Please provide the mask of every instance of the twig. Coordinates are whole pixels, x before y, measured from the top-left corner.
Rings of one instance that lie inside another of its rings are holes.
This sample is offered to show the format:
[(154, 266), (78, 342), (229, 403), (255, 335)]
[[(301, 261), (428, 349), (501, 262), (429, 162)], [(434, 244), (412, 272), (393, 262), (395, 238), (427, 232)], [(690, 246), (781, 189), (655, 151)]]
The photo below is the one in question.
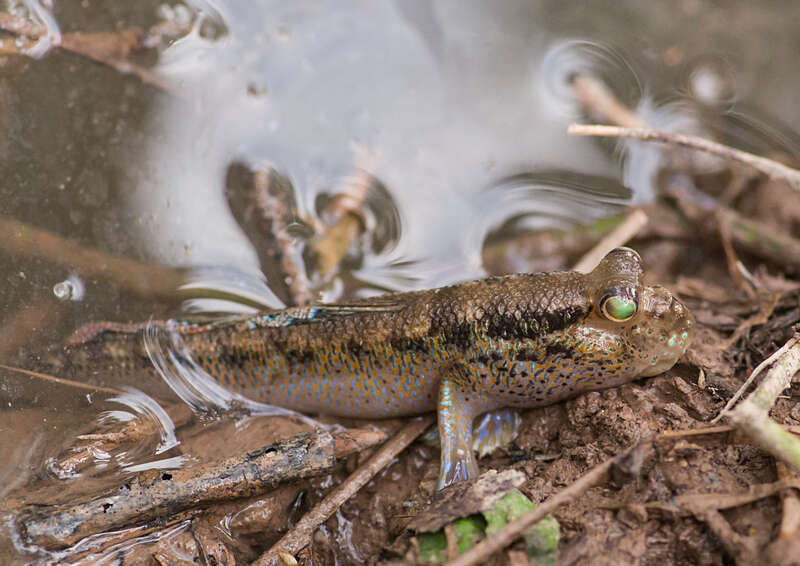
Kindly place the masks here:
[(724, 207), (719, 207), (717, 214), (718, 221), (725, 226), (729, 233), (732, 241), (740, 247), (760, 257), (773, 261), (790, 269), (800, 270), (800, 240), (777, 230), (768, 225), (758, 221), (744, 217), (735, 211)]
[(733, 409), (726, 413), (733, 424), (762, 448), (791, 466), (800, 471), (800, 441), (785, 430), (777, 423), (769, 418), (768, 414), (780, 393), (790, 385), (793, 377), (800, 369), (800, 346), (797, 333), (787, 343), (791, 343), (788, 347), (784, 346), (783, 351), (776, 359), (774, 364), (763, 381), (753, 393)]
[(755, 564), (757, 556), (755, 542), (752, 538), (741, 535), (734, 530), (717, 509), (710, 509), (709, 510), (694, 513), (695, 517), (706, 524), (729, 553), (736, 559), (736, 563), (747, 564)]
[(161, 266), (142, 263), (108, 254), (92, 248), (85, 247), (56, 235), (7, 217), (0, 217), (0, 251), (22, 258), (42, 259), (69, 269), (88, 275), (104, 277), (113, 281), (121, 288), (146, 297), (156, 296), (173, 299), (179, 286), (185, 282), (184, 271)]
[(758, 325), (762, 325), (768, 322), (782, 296), (778, 291), (777, 293), (762, 294), (758, 312), (741, 322), (731, 336), (719, 344), (717, 347), (722, 350), (727, 351), (732, 345), (736, 343), (744, 332), (748, 329)]
[(572, 79), (573, 92), (582, 106), (592, 119), (598, 122), (609, 122), (623, 127), (634, 128), (646, 128), (650, 126), (634, 112), (622, 104), (605, 84), (592, 76), (583, 74), (577, 74)]
[(642, 210), (637, 208), (630, 211), (623, 221), (619, 224), (578, 261), (573, 268), (574, 270), (587, 273), (597, 266), (604, 256), (615, 248), (624, 245), (642, 229), (648, 223), (648, 215)]
[(482, 541), (454, 560), (447, 563), (446, 566), (474, 566), (484, 562), (495, 553), (500, 551), (520, 536), (532, 526), (563, 504), (571, 501), (604, 479), (606, 475), (614, 464), (621, 461), (635, 450), (650, 441), (643, 441), (625, 451), (613, 458), (609, 459), (594, 467), (577, 480), (545, 502), (530, 510)]
[[(779, 538), (787, 540), (796, 537), (800, 527), (800, 498), (797, 493), (797, 486), (794, 488), (787, 488), (782, 491), (782, 518), (780, 527)], [(796, 471), (792, 470), (780, 461), (776, 461), (776, 468), (777, 476), (779, 481), (793, 481), (797, 483), (800, 477)]]
[[(349, 437), (357, 433), (365, 438), (357, 445), (362, 449), (381, 440), (383, 435), (370, 431), (350, 431), (333, 435), (323, 431), (312, 434), (304, 433), (241, 456), (207, 465), (161, 473), (155, 479), (135, 478), (105, 495), (86, 502), (60, 506), (33, 504), (11, 510), (21, 534), (22, 540), (49, 548), (59, 548), (71, 545), (88, 536), (137, 521), (150, 521), (162, 515), (227, 499), (257, 495), (266, 491), (278, 483), (310, 476), (329, 469), (335, 464), (336, 460), (349, 454), (355, 445)], [(346, 442), (344, 450), (337, 440), (343, 436)]]
[(657, 130), (640, 128), (628, 128), (604, 125), (595, 125), (573, 124), (568, 127), (568, 134), (607, 137), (624, 137), (663, 143), (691, 148), (748, 165), (774, 179), (785, 181), (796, 190), (800, 190), (800, 171), (791, 168), (773, 160), (732, 148), (728, 146), (698, 137)]
[[(732, 240), (730, 230), (727, 224), (723, 221), (723, 216), (719, 208), (714, 212), (717, 220), (718, 231), (725, 255), (727, 268), (732, 281), (742, 290), (747, 294), (750, 299), (755, 299), (756, 295), (755, 291), (745, 278), (738, 267), (741, 263), (737, 256), (732, 244)], [(725, 345), (726, 350), (735, 340), (730, 343)], [(739, 339), (737, 334), (736, 339)]]
[(387, 465), (434, 422), (434, 416), (427, 415), (411, 421), (377, 451), (343, 483), (331, 492), (313, 509), (300, 519), (296, 526), (253, 563), (253, 566), (276, 566), (282, 563), (281, 553), (292, 557), (309, 544), (314, 531), (336, 511), (340, 506), (357, 492), (376, 474)]

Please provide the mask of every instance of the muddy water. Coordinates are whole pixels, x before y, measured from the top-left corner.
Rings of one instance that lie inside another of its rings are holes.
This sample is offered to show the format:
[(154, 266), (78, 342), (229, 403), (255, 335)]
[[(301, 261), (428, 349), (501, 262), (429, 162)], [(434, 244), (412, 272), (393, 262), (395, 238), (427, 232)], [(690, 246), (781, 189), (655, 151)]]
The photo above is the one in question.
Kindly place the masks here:
[[(160, 18), (196, 18), (193, 32), (141, 61), (174, 88), (171, 94), (75, 55), (54, 51), (41, 58), (0, 57), (0, 158), (2, 215), (111, 254), (185, 270), (185, 283), (205, 288), (234, 288), (271, 307), (281, 305), (279, 273), (261, 273), (257, 253), (229, 210), (224, 184), (231, 163), (270, 164), (292, 183), (297, 207), (296, 238), (308, 238), (321, 217), (323, 203), (358, 166), (367, 166), (384, 188), (368, 201), (366, 237), (336, 278), (319, 287), (326, 299), (435, 286), (482, 276), (481, 251), (487, 237), (501, 231), (570, 226), (610, 213), (627, 201), (647, 201), (655, 192), (652, 175), (659, 156), (652, 147), (615, 145), (565, 135), (566, 125), (582, 117), (568, 85), (574, 72), (588, 72), (605, 80), (619, 97), (656, 126), (708, 134), (751, 151), (798, 156), (800, 109), (795, 102), (798, 7), (790, 2), (720, 4), (698, 0), (659, 4), (635, 2), (594, 3), (591, 11), (550, 1), (464, 2), (230, 2), (199, 0), (168, 9), (155, 2), (58, 2), (51, 14), (62, 33), (151, 26)], [(177, 424), (133, 382), (123, 395), (106, 396), (3, 371), (0, 376), (0, 495), (26, 498), (25, 486), (36, 480), (50, 493), (91, 492), (123, 475), (149, 468), (164, 469), (215, 455), (174, 435)], [(133, 321), (178, 316), (187, 309), (235, 309), (237, 304), (192, 300), (179, 293), (137, 294), (120, 282), (10, 250), (0, 255), (2, 322), (0, 363), (24, 364), (60, 343), (74, 329), (91, 320)], [(124, 422), (138, 415), (154, 423), (158, 433), (129, 450), (93, 455), (91, 465), (78, 473), (54, 464), (75, 438), (99, 421)], [(21, 562), (35, 554), (6, 532), (0, 551)], [(11, 9), (25, 14), (25, 3), (9, 1)]]

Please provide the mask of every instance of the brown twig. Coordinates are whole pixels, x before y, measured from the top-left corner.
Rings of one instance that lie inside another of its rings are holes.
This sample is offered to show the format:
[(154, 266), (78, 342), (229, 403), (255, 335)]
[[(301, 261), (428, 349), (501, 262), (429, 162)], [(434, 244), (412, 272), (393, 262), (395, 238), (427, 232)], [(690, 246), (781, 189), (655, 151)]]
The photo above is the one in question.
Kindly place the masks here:
[(757, 552), (754, 539), (741, 535), (734, 530), (720, 512), (714, 509), (710, 509), (705, 511), (694, 513), (695, 517), (706, 524), (725, 548), (731, 556), (735, 557), (736, 563), (747, 564), (756, 564)]
[[(160, 473), (155, 478), (137, 477), (105, 495), (89, 501), (66, 505), (29, 504), (12, 512), (23, 540), (49, 548), (61, 548), (71, 545), (88, 536), (137, 521), (150, 521), (166, 513), (172, 513), (222, 500), (256, 495), (266, 491), (278, 483), (315, 475), (331, 468), (336, 460), (352, 452), (352, 435), (357, 434), (364, 437), (358, 445), (361, 449), (373, 445), (382, 438), (381, 434), (370, 431), (350, 431), (333, 435), (323, 431), (312, 434), (304, 433), (249, 453), (212, 464)], [(346, 448), (337, 447), (337, 439), (346, 436)]]
[(377, 451), (339, 486), (331, 492), (313, 509), (300, 519), (293, 529), (283, 537), (256, 561), (252, 566), (276, 566), (282, 562), (281, 554), (293, 556), (309, 544), (314, 531), (336, 511), (340, 506), (357, 492), (373, 477), (390, 462), (434, 422), (434, 416), (428, 415), (411, 421)]
[(640, 231), (648, 223), (648, 215), (642, 210), (638, 208), (631, 210), (620, 224), (619, 224), (608, 234), (599, 241), (590, 251), (583, 255), (573, 268), (574, 270), (587, 273), (596, 267), (605, 255), (615, 248), (624, 245)]
[(162, 266), (142, 263), (108, 254), (101, 251), (83, 246), (54, 234), (28, 225), (7, 217), (0, 217), (0, 250), (16, 257), (30, 259), (42, 259), (63, 267), (80, 272), (85, 275), (103, 277), (114, 281), (119, 287), (134, 293), (148, 297), (156, 296), (173, 299), (176, 295), (176, 291), (185, 279), (183, 271)]
[(738, 341), (742, 334), (748, 329), (758, 325), (762, 325), (769, 321), (782, 295), (781, 293), (762, 293), (759, 309), (756, 313), (740, 323), (730, 337), (719, 344), (718, 348), (726, 351), (734, 344)]
[[(755, 299), (756, 295), (755, 291), (745, 278), (739, 268), (741, 264), (733, 247), (730, 230), (727, 224), (723, 221), (723, 217), (719, 208), (715, 213), (717, 220), (717, 227), (724, 252), (729, 275), (734, 283), (743, 291), (747, 294), (750, 299)], [(724, 348), (727, 349), (728, 345)]]
[(657, 130), (641, 128), (628, 128), (604, 125), (571, 124), (568, 129), (568, 134), (605, 137), (624, 137), (691, 148), (748, 165), (761, 172), (770, 178), (785, 181), (796, 190), (800, 190), (800, 171), (791, 168), (773, 160), (735, 149), (725, 145), (698, 137)]

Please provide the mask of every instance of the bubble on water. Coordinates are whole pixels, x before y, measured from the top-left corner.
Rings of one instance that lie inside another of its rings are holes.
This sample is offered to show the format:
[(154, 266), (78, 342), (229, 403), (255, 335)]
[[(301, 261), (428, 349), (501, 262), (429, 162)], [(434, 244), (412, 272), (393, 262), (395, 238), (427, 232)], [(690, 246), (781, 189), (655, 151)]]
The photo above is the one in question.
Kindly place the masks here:
[(85, 295), (85, 287), (83, 281), (76, 275), (72, 275), (67, 279), (55, 284), (53, 288), (53, 293), (59, 300), (64, 301), (70, 300), (75, 301), (79, 301), (83, 299)]
[(708, 105), (730, 105), (736, 101), (736, 84), (733, 69), (729, 62), (720, 57), (704, 56), (694, 61), (690, 66), (685, 82), (689, 93), (698, 101)]

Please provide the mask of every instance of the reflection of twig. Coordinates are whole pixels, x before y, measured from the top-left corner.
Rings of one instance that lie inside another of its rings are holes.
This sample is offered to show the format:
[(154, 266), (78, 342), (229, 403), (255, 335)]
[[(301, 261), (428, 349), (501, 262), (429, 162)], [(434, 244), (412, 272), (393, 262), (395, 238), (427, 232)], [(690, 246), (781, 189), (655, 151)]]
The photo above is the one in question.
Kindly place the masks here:
[(605, 137), (624, 137), (663, 143), (691, 148), (748, 165), (774, 179), (785, 181), (795, 189), (800, 190), (800, 171), (791, 168), (773, 160), (732, 148), (728, 146), (698, 137), (657, 130), (640, 128), (627, 128), (605, 125), (595, 125), (571, 124), (567, 130), (569, 134)]
[[(170, 84), (147, 69), (130, 61), (129, 57), (132, 52), (144, 48), (142, 42), (143, 32), (137, 28), (128, 28), (113, 32), (81, 33), (80, 32), (63, 34), (59, 43), (53, 46), (88, 58), (111, 67), (122, 73), (137, 75), (142, 81), (174, 94), (175, 90)], [(47, 27), (8, 13), (0, 12), (0, 29), (16, 35), (23, 43), (22, 47), (8, 41), (0, 41), (0, 50), (4, 54), (26, 54), (26, 45), (31, 38), (38, 38), (47, 34)], [(183, 26), (158, 27), (154, 28), (158, 37), (168, 34), (175, 37), (184, 35), (190, 31), (191, 25)], [(152, 44), (152, 38), (147, 39)]]
[(411, 421), (373, 455), (342, 484), (330, 493), (313, 509), (302, 518), (292, 530), (283, 537), (255, 562), (253, 566), (279, 565), (284, 555), (288, 558), (296, 554), (310, 543), (311, 536), (318, 526), (326, 520), (346, 501), (351, 497), (434, 422), (433, 416), (424, 416)]
[(268, 168), (258, 167), (253, 173), (253, 200), (263, 232), (272, 236), (272, 241), (276, 245), (275, 254), (279, 256), (281, 272), (288, 285), (290, 295), (294, 305), (303, 306), (311, 302), (313, 298), (305, 272), (301, 256), (287, 228), (287, 220), (289, 213), (287, 208), (286, 195), (280, 194), (274, 194), (274, 187), (271, 179), (272, 171)]
[(356, 147), (356, 173), (352, 176), (346, 178), (334, 198), (327, 215), (333, 222), (317, 240), (312, 243), (316, 270), (324, 277), (336, 268), (352, 243), (356, 239), (363, 229), (363, 223), (361, 210), (370, 187), (375, 181), (371, 172), (374, 168), (374, 156), (361, 147)]
[[(135, 520), (149, 521), (167, 512), (172, 513), (216, 501), (256, 495), (264, 492), (280, 482), (307, 477), (330, 469), (338, 459), (353, 453), (353, 448), (362, 449), (375, 444), (383, 438), (381, 434), (368, 431), (349, 431), (333, 434), (323, 431), (311, 434), (305, 433), (237, 457), (207, 465), (161, 473), (154, 479), (136, 478), (107, 494), (87, 502), (61, 506), (27, 505), (12, 512), (25, 540), (50, 548), (59, 548), (71, 545), (87, 536), (129, 523)], [(345, 444), (340, 443), (344, 436)]]
[(756, 444), (794, 468), (800, 471), (800, 441), (787, 432), (777, 423), (769, 418), (768, 414), (780, 393), (790, 385), (793, 377), (800, 369), (800, 345), (797, 333), (786, 344), (792, 344), (783, 351), (767, 374), (764, 380), (753, 393), (726, 414), (734, 425), (745, 434), (752, 438)]
[(576, 271), (587, 273), (596, 267), (605, 255), (615, 248), (624, 245), (640, 231), (648, 223), (648, 216), (643, 210), (638, 208), (630, 211), (622, 221), (608, 234), (593, 247), (590, 251), (583, 255), (573, 268)]
[(177, 288), (184, 283), (184, 276), (181, 270), (150, 264), (146, 264), (108, 254), (95, 249), (85, 247), (46, 231), (32, 227), (16, 220), (0, 216), (0, 250), (16, 257), (42, 259), (88, 275), (100, 276), (113, 280), (119, 287), (143, 296), (151, 297), (154, 295), (165, 298), (174, 298)]

